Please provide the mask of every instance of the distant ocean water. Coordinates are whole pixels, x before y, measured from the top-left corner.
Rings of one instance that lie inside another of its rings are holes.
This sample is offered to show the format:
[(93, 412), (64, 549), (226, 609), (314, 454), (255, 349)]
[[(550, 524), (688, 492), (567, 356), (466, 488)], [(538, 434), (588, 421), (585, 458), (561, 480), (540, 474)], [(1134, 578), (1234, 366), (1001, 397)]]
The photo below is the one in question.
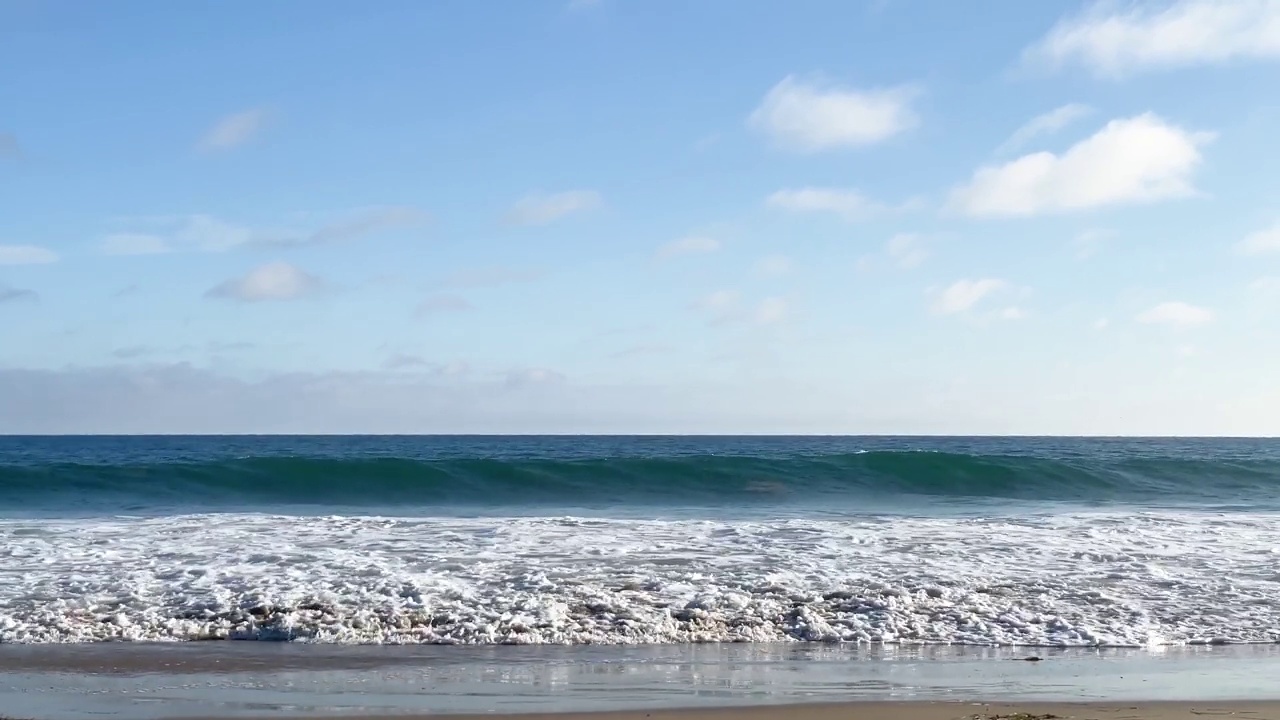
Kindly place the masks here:
[(1223, 439), (560, 437), (0, 437), (0, 642), (244, 639), (361, 643), (652, 643), (793, 641), (1051, 646), (1279, 642), (1280, 632), (1280, 441)]

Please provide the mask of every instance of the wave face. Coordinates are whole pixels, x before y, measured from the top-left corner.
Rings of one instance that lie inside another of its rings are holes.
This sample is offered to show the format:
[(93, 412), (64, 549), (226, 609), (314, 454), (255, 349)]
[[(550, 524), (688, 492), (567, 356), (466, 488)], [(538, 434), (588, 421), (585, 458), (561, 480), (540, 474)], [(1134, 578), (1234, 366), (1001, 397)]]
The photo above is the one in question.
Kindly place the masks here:
[(1211, 453), (1198, 445), (1161, 440), (1127, 449), (1120, 441), (1011, 445), (1007, 442), (917, 440), (915, 447), (894, 446), (883, 441), (814, 442), (814, 447), (758, 440), (751, 455), (741, 447), (699, 447), (692, 440), (672, 449), (639, 438), (612, 449), (602, 445), (566, 452), (553, 447), (518, 453), (490, 438), (500, 452), (478, 440), (442, 447), (438, 438), (416, 447), (411, 439), (385, 441), (372, 452), (357, 445), (344, 453), (330, 452), (333, 439), (312, 439), (314, 446), (273, 446), (266, 439), (221, 449), (212, 437), (181, 452), (115, 453), (108, 451), (65, 453), (0, 454), (0, 508), (33, 510), (80, 506), (139, 511), (175, 507), (238, 508), (260, 506), (414, 507), (643, 507), (891, 504), (895, 501), (999, 500), (1174, 505), (1274, 506), (1280, 496), (1280, 457), (1274, 444), (1223, 446)]

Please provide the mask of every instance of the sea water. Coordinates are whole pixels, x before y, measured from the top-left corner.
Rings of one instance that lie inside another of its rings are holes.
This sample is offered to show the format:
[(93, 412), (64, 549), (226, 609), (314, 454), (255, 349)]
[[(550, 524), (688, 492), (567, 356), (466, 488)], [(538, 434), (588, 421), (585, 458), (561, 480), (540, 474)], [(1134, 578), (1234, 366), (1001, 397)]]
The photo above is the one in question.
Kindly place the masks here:
[(421, 437), (0, 437), (0, 643), (82, 643), (108, 641), (260, 640), (347, 644), (616, 645), (734, 642), (918, 645), (1153, 647), (1280, 641), (1280, 440), (973, 438)]

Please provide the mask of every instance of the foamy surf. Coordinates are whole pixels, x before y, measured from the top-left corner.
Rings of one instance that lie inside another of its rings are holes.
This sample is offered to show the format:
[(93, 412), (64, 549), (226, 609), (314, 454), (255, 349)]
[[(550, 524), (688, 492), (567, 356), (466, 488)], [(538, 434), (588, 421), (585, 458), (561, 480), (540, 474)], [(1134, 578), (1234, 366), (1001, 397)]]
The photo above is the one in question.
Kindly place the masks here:
[(1280, 582), (1280, 517), (1270, 513), (1143, 512), (1076, 512), (1026, 516), (1014, 514), (972, 518), (882, 516), (835, 519), (703, 519), (659, 520), (555, 517), (401, 518), (227, 513), (141, 518), (14, 519), (0, 521), (0, 642), (20, 643), (234, 639), (338, 643), (519, 644), (626, 644), (736, 642), (903, 643), (1041, 646), (1151, 646), (1202, 643), (1267, 643), (1280, 641), (1280, 606), (1273, 601)]

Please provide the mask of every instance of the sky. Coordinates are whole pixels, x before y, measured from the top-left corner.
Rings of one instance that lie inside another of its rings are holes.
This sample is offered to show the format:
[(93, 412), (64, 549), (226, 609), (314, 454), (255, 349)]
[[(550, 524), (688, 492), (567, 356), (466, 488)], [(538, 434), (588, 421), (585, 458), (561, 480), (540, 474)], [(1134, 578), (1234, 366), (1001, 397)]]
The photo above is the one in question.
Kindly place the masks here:
[(1280, 0), (1122, 2), (874, 0), (534, 0), (500, 3), (442, 0), (218, 2), (0, 0), (0, 433), (647, 433), (1280, 435)]

